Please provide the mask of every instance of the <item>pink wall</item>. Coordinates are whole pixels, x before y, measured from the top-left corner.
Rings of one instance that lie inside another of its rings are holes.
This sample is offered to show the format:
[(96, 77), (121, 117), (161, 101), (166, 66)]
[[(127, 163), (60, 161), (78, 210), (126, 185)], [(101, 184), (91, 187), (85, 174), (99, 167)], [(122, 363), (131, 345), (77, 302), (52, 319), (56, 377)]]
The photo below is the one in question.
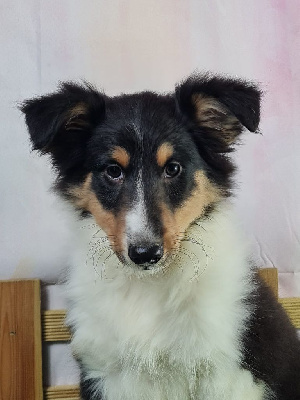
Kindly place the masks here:
[(238, 176), (240, 191), (236, 201), (241, 220), (253, 243), (254, 254), (259, 265), (275, 265), (280, 271), (281, 292), (285, 295), (300, 295), (300, 178), (300, 160), (297, 156), (300, 144), (298, 109), (300, 102), (300, 34), (300, 4), (298, 0), (254, 0), (250, 2), (233, 1), (165, 0), (136, 0), (86, 1), (74, 0), (41, 2), (37, 0), (14, 2), (4, 0), (0, 6), (1, 62), (0, 73), (1, 91), (0, 104), (2, 126), (0, 170), (3, 190), (0, 209), (2, 230), (0, 278), (17, 277), (41, 277), (49, 281), (56, 280), (67, 261), (68, 236), (55, 197), (47, 192), (52, 177), (47, 161), (29, 153), (29, 145), (23, 121), (15, 107), (16, 102), (27, 97), (53, 90), (59, 80), (86, 79), (105, 89), (109, 94), (145, 89), (172, 90), (174, 83), (194, 70), (210, 70), (242, 76), (261, 82), (265, 94), (261, 129), (264, 136), (245, 134), (245, 147), (240, 147), (237, 157), (241, 170)]

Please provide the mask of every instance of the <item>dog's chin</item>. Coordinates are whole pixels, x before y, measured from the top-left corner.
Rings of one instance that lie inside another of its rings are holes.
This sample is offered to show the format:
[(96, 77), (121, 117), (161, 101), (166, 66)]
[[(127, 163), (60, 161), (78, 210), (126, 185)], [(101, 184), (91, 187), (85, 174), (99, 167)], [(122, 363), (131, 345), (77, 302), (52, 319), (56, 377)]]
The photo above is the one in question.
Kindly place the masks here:
[(155, 264), (147, 263), (140, 265), (138, 265), (132, 262), (129, 262), (125, 264), (125, 268), (130, 271), (130, 273), (136, 274), (139, 276), (151, 276), (160, 274), (165, 273), (167, 268), (163, 261), (161, 261)]
[(151, 263), (137, 264), (135, 263), (127, 257), (126, 257), (122, 254), (118, 253), (120, 254), (116, 254), (120, 262), (121, 262), (126, 273), (130, 275), (135, 275), (139, 277), (144, 277), (162, 274), (165, 273), (169, 264), (167, 261), (167, 257), (165, 255), (159, 262), (155, 263)]

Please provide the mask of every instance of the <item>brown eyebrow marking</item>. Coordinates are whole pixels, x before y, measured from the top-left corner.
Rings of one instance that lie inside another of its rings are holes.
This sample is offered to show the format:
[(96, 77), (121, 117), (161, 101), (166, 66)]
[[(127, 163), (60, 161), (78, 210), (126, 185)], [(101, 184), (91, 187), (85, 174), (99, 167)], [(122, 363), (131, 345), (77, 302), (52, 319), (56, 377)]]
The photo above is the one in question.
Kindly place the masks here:
[(116, 147), (115, 147), (112, 153), (112, 158), (124, 168), (125, 168), (129, 165), (130, 157), (128, 153), (123, 147), (118, 146)]
[(163, 167), (171, 156), (172, 156), (174, 152), (174, 148), (173, 147), (170, 143), (166, 142), (165, 142), (158, 148), (156, 156), (157, 162), (160, 167)]

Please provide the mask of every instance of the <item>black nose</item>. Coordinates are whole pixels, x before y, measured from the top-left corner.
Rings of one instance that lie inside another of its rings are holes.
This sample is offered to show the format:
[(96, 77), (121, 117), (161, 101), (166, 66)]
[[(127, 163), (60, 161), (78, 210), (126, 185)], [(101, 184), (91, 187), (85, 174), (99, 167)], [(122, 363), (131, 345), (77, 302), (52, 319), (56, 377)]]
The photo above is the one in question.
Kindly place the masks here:
[(156, 263), (162, 258), (163, 254), (163, 247), (159, 245), (148, 246), (140, 245), (138, 246), (130, 245), (128, 250), (128, 254), (131, 260), (136, 264), (142, 264), (149, 263), (153, 264)]

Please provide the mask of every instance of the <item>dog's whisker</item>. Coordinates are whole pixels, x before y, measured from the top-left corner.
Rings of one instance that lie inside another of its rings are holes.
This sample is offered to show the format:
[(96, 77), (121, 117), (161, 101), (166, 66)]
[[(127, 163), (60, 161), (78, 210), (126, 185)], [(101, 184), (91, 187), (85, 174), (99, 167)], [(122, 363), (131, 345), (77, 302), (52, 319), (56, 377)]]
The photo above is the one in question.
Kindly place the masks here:
[(103, 264), (105, 266), (106, 266), (106, 262), (115, 254), (113, 250), (111, 250), (108, 256), (104, 259)]
[[(97, 260), (93, 259), (93, 265), (94, 269), (98, 271), (98, 269), (99, 263), (101, 266), (99, 275), (101, 279), (106, 278), (106, 262), (114, 253), (112, 249), (107, 247), (107, 248), (102, 249), (102, 250), (98, 255)], [(107, 251), (110, 251), (110, 253), (102, 262), (101, 260), (101, 264), (100, 264), (100, 260), (102, 257)]]
[(97, 224), (93, 223), (85, 225), (84, 225), (79, 228), (81, 229), (92, 229), (98, 226)]
[(89, 247), (88, 252), (87, 254), (90, 255), (97, 252), (99, 250), (103, 247), (107, 247), (109, 245), (105, 244), (101, 244), (97, 243)]
[(187, 256), (192, 263), (194, 263), (195, 259), (198, 260), (196, 254), (186, 249), (182, 248), (181, 247), (178, 251), (179, 255), (180, 253)]
[(92, 236), (91, 241), (93, 240), (106, 241), (108, 241), (109, 240), (107, 236), (95, 236), (98, 234), (96, 233)]
[(87, 255), (93, 254), (93, 253), (98, 251), (102, 249), (100, 248), (110, 247), (110, 244), (105, 242), (98, 242), (98, 241), (95, 243), (90, 243)]
[(206, 230), (202, 224), (198, 221), (194, 221), (192, 225), (195, 225), (201, 228), (206, 232)]
[(111, 248), (110, 243), (106, 240), (102, 240), (98, 238), (96, 238), (96, 242), (95, 243), (92, 239), (90, 242), (86, 260), (86, 264), (88, 267), (89, 263), (88, 260), (92, 260), (91, 261), (93, 268), (100, 278), (103, 274), (98, 272), (97, 267), (102, 254), (106, 251), (111, 250)]
[(194, 237), (187, 236), (181, 241), (186, 242), (190, 242), (199, 246), (200, 246), (204, 253), (206, 254), (206, 249), (208, 249), (212, 251), (214, 250), (212, 246), (208, 245), (204, 242), (203, 242), (201, 238), (197, 238), (201, 240), (201, 241), (195, 239)]
[(105, 254), (108, 251), (114, 252), (113, 251), (109, 246), (104, 246), (106, 247), (102, 247), (97, 253), (97, 264), (104, 253)]
[(193, 276), (190, 280), (190, 281), (199, 280), (199, 277), (204, 274), (204, 273), (207, 269), (208, 265), (208, 261), (206, 258), (206, 262), (204, 267), (201, 272), (199, 272), (199, 268), (198, 266), (195, 270), (195, 272)]
[(94, 245), (90, 246), (90, 247), (87, 254), (88, 258), (90, 255), (90, 257), (97, 253), (98, 252), (102, 249), (106, 248), (110, 248), (110, 244), (96, 243)]
[(196, 266), (194, 276), (189, 280), (191, 281), (198, 280), (201, 275), (203, 275), (206, 270), (207, 270), (208, 266), (209, 259), (212, 260), (214, 259), (211, 257), (203, 250), (204, 254), (205, 254), (206, 260), (205, 264), (201, 272), (200, 273), (199, 264)]

